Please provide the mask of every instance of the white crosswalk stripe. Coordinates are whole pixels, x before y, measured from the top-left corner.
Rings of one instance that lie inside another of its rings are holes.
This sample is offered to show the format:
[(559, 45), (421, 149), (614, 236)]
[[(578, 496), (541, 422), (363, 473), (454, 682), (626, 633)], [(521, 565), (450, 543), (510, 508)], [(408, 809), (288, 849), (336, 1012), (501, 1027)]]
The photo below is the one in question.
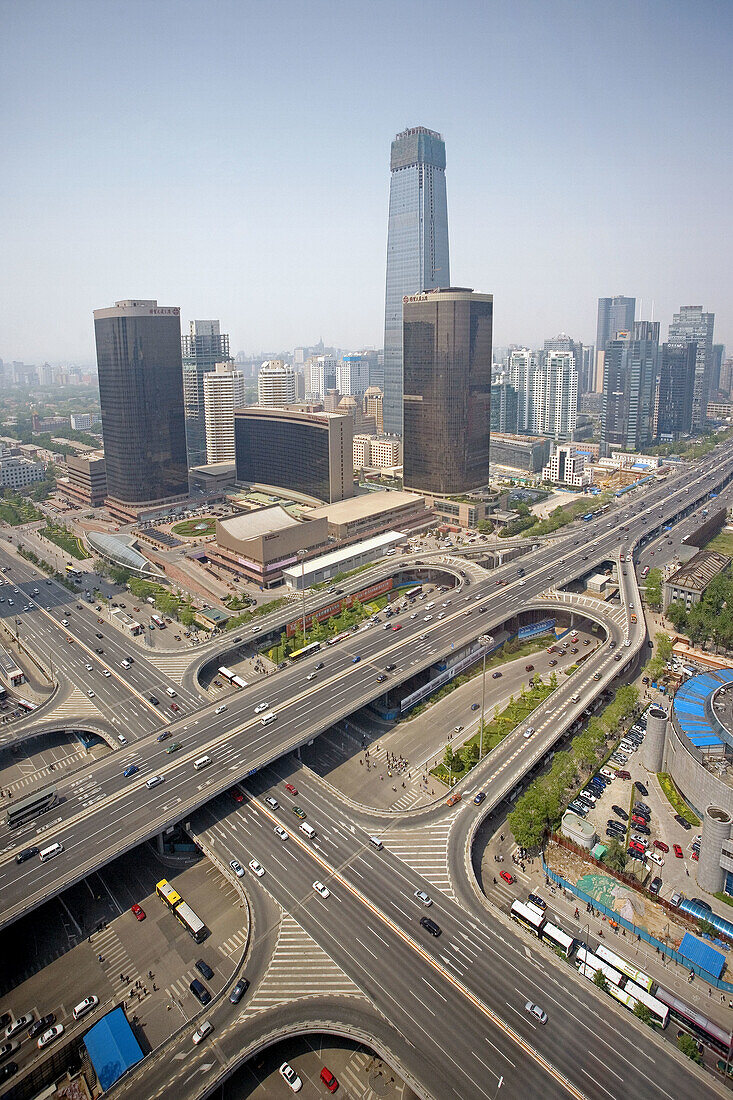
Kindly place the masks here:
[(196, 654), (190, 651), (182, 653), (158, 653), (154, 650), (145, 650), (144, 655), (158, 670), (180, 685), (186, 670), (193, 662)]
[(52, 710), (47, 717), (56, 717), (99, 716), (99, 711), (94, 700), (90, 698), (77, 687), (74, 687), (70, 695), (62, 702), (52, 704)]
[(448, 835), (458, 808), (446, 819), (421, 826), (414, 830), (393, 829), (387, 831), (381, 835), (384, 844), (409, 866), (419, 873), (424, 879), (442, 891), (455, 898), (451, 883), (448, 865)]
[(276, 947), (265, 976), (240, 1016), (241, 1021), (250, 1015), (296, 998), (321, 994), (360, 995), (360, 990), (313, 940), (289, 914), (283, 914)]
[[(143, 988), (147, 986), (149, 996), (152, 992), (152, 984), (147, 978), (143, 978), (114, 929), (108, 928), (94, 935), (94, 946), (97, 952), (99, 964), (104, 971), (108, 980), (115, 990), (117, 996), (120, 1000), (129, 999), (130, 989), (134, 989), (136, 981), (141, 980)], [(138, 1003), (138, 996), (133, 996), (132, 1004)], [(121, 980), (121, 974), (125, 980)]]

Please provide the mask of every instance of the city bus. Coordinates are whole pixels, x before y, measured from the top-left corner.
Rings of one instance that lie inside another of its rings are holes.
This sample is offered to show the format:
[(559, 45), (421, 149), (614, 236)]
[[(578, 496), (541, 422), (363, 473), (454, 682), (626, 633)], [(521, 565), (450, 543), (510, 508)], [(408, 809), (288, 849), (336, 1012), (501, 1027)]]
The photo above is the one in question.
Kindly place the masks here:
[(704, 1043), (721, 1054), (727, 1055), (730, 1048), (733, 1044), (733, 1035), (705, 1017), (695, 1009), (661, 987), (657, 987), (655, 995), (656, 999), (667, 1006), (673, 1019), (678, 1022)]
[(156, 893), (161, 900), (167, 905), (169, 909), (174, 910), (181, 903), (182, 899), (180, 895), (165, 878), (156, 884)]
[(160, 615), (156, 614), (152, 614), (151, 619), (157, 628), (161, 630), (166, 628), (166, 624), (164, 619)]
[(615, 986), (621, 986), (623, 981), (623, 977), (621, 973), (607, 963), (603, 961), (590, 951), (582, 944), (578, 949), (576, 956), (575, 963), (578, 968), (583, 968), (583, 974), (592, 978), (597, 970), (601, 970), (609, 983)]
[(553, 947), (559, 950), (565, 958), (569, 958), (575, 948), (576, 940), (572, 937), (568, 935), (560, 928), (548, 921), (541, 930), (540, 938), (548, 943)]
[(650, 567), (649, 566), (645, 566), (642, 571), (642, 578), (646, 578), (648, 575), (650, 571)]
[(82, 575), (81, 571), (76, 568), (70, 564), (66, 564), (66, 573), (71, 577), (76, 580), (81, 579)]
[(218, 675), (228, 683), (232, 683), (234, 679), (235, 675), (230, 669), (225, 666), (218, 667)]
[(296, 661), (315, 653), (316, 653), (320, 650), (321, 646), (320, 642), (312, 642), (297, 650), (292, 651), (289, 656), (291, 661)]
[(19, 707), (26, 712), (31, 712), (37, 709), (37, 704), (27, 700), (18, 697), (17, 702)]
[(584, 515), (583, 514), (582, 519), (587, 522), (591, 521), (594, 517), (594, 513), (590, 512)]
[(34, 793), (8, 807), (7, 814), (7, 823), (10, 828), (15, 828), (23, 825), (55, 806), (59, 800), (56, 786), (50, 786)]
[(418, 597), (422, 594), (422, 587), (423, 586), (419, 585), (406, 591), (404, 595), (408, 600), (412, 600)]
[(597, 956), (619, 971), (638, 986), (651, 993), (654, 983), (651, 978), (633, 966), (621, 957), (616, 954), (604, 945), (599, 945), (595, 952)]
[(636, 1001), (640, 1002), (648, 1008), (655, 1022), (663, 1028), (666, 1028), (669, 1018), (669, 1010), (668, 1006), (631, 981), (627, 981), (624, 987), (624, 991)]
[(329, 646), (336, 644), (341, 641), (346, 639), (352, 637), (352, 631), (345, 631), (340, 633), (332, 638), (328, 639), (326, 643)]
[(196, 943), (201, 943), (206, 939), (207, 931), (205, 925), (186, 902), (182, 900), (172, 911), (179, 921), (191, 936)]
[(544, 915), (539, 913), (535, 906), (531, 907), (515, 899), (511, 906), (510, 916), (518, 923), (527, 929), (535, 935), (539, 936), (545, 921)]
[(231, 682), (233, 686), (240, 688), (246, 688), (248, 685), (246, 681), (241, 677), (237, 675), (234, 675)]

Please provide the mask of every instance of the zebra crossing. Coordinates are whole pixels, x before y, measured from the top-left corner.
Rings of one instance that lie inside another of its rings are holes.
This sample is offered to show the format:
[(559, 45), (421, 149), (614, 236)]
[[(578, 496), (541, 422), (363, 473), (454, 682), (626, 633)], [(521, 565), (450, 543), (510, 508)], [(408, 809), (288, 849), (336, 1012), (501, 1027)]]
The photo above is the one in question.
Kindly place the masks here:
[(61, 702), (52, 702), (50, 716), (54, 718), (99, 717), (99, 710), (93, 701), (75, 685), (70, 694)]
[(388, 1085), (388, 1079), (394, 1077), (393, 1071), (376, 1056), (363, 1049), (354, 1052), (345, 1066), (338, 1071), (338, 1079), (347, 1096), (357, 1097), (361, 1100), (384, 1100), (385, 1094), (397, 1100), (412, 1094), (408, 1085), (396, 1078), (393, 1086)]
[[(134, 990), (136, 982), (140, 980), (144, 988), (149, 979), (143, 977), (113, 928), (109, 927), (94, 935), (94, 945), (97, 951), (98, 962), (115, 992), (115, 999), (121, 1002), (130, 996), (130, 989)], [(141, 1000), (152, 993), (152, 982), (145, 994), (140, 991), (138, 995)]]
[(250, 1016), (297, 998), (324, 994), (358, 996), (362, 995), (357, 986), (289, 914), (283, 914), (278, 935), (276, 947), (264, 978), (239, 1018), (241, 1022)]
[(143, 654), (156, 668), (170, 679), (181, 685), (185, 671), (193, 662), (195, 655), (188, 651), (180, 653), (165, 652), (159, 652), (153, 649), (146, 649)]
[(448, 837), (454, 820), (459, 810), (460, 806), (446, 818), (438, 821), (426, 823), (417, 828), (408, 830), (396, 828), (389, 829), (380, 836), (383, 842), (395, 855), (421, 875), (425, 880), (455, 900), (448, 864)]
[[(34, 767), (19, 779), (7, 785), (5, 789), (11, 790), (14, 794), (28, 787), (38, 787), (39, 782), (52, 778), (52, 769), (48, 766), (43, 767)], [(75, 766), (79, 761), (88, 759), (89, 754), (85, 749), (80, 750), (53, 762), (53, 775), (56, 779), (59, 773)]]

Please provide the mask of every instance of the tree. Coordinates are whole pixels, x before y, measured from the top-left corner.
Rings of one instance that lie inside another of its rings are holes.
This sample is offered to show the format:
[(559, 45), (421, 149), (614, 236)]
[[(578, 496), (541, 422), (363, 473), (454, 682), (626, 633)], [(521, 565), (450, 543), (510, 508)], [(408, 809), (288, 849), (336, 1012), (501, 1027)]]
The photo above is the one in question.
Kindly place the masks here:
[(672, 653), (672, 642), (670, 638), (667, 634), (660, 632), (655, 635), (655, 640), (656, 654), (665, 663), (670, 660)]
[(662, 572), (657, 568), (651, 570), (648, 575), (646, 581), (646, 597), (650, 606), (657, 608), (661, 606), (662, 602)]
[(650, 1026), (654, 1026), (654, 1019), (650, 1010), (646, 1005), (639, 1001), (637, 1001), (633, 1010), (635, 1016), (643, 1022)]
[(689, 1058), (700, 1065), (703, 1060), (702, 1054), (698, 1049), (697, 1041), (690, 1035), (685, 1033), (679, 1036), (677, 1041), (678, 1049)]
[(594, 985), (601, 990), (605, 992), (608, 988), (608, 982), (604, 972), (599, 968), (595, 973), (592, 980)]
[(609, 844), (604, 859), (604, 861), (610, 868), (619, 872), (624, 872), (626, 865), (626, 852), (624, 847), (618, 840), (612, 839)]
[(452, 768), (454, 760), (454, 753), (451, 745), (447, 744), (445, 749), (444, 756), (444, 764), (446, 768), (450, 771)]
[(685, 605), (680, 601), (673, 601), (667, 608), (665, 615), (668, 620), (672, 623), (676, 631), (683, 632), (686, 630), (688, 617)]

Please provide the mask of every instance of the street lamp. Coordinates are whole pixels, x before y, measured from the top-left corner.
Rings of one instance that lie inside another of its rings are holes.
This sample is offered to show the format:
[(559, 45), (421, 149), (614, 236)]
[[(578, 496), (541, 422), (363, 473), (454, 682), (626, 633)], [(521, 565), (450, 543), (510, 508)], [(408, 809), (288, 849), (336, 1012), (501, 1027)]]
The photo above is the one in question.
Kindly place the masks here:
[(296, 552), (301, 561), (301, 580), (302, 602), (302, 615), (303, 637), (303, 644), (305, 647), (306, 641), (306, 617), (305, 596), (304, 573), (304, 563), (306, 555), (306, 551), (301, 549)]
[(503, 1075), (499, 1077), (496, 1090), (495, 1093), (494, 1100), (495, 1100), (498, 1095), (499, 1091), (502, 1086), (503, 1082)]
[(494, 639), (488, 635), (480, 635), (478, 641), (484, 647), (483, 660), (482, 687), (482, 696), (480, 726), (480, 747), (479, 764), (483, 756), (483, 740), (484, 722), (485, 700), (485, 684), (486, 662), (486, 651)]

